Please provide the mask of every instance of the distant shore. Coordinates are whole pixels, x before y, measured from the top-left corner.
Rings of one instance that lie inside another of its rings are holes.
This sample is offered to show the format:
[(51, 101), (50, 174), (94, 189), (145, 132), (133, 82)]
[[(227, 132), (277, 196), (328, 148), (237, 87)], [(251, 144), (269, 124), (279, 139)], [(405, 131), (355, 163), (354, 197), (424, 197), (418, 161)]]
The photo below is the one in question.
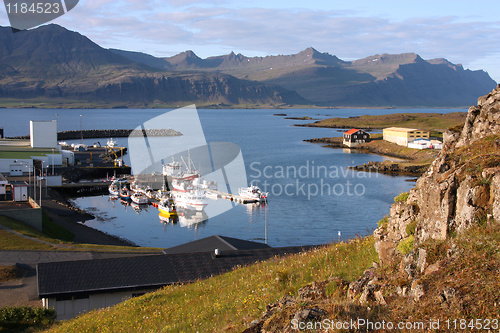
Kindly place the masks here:
[(391, 161), (375, 162), (371, 161), (366, 164), (350, 167), (352, 169), (360, 171), (373, 172), (378, 172), (397, 175), (402, 175), (419, 176), (423, 174), (439, 152), (434, 150), (421, 150), (413, 149), (401, 146), (382, 140), (382, 134), (372, 134), (370, 142), (354, 147), (349, 148), (343, 144), (343, 137), (323, 138), (318, 138), (303, 140), (307, 142), (324, 144), (324, 147), (340, 149), (349, 149), (371, 154), (395, 158), (403, 161)]
[(470, 105), (458, 106), (372, 106), (362, 105), (356, 106), (350, 105), (346, 106), (336, 105), (335, 106), (307, 104), (303, 105), (285, 104), (237, 104), (211, 103), (195, 101), (191, 101), (179, 103), (131, 103), (125, 104), (117, 102), (106, 102), (94, 101), (90, 102), (86, 101), (54, 99), (15, 99), (11, 98), (7, 99), (0, 99), (0, 109), (8, 108), (21, 109), (31, 109), (35, 108), (46, 109), (173, 109), (195, 104), (198, 109), (241, 109), (245, 110), (258, 109), (271, 109), (275, 110), (284, 109), (347, 109), (410, 109), (451, 109), (462, 108), (466, 109)]

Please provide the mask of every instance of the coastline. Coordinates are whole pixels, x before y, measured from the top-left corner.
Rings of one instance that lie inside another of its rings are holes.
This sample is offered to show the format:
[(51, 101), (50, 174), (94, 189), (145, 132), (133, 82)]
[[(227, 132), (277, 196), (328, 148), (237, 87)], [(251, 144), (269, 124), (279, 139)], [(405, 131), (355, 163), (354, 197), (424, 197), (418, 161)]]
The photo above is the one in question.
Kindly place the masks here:
[(327, 148), (356, 150), (364, 153), (399, 159), (401, 161), (389, 161), (377, 162), (371, 161), (362, 165), (353, 166), (348, 168), (359, 171), (372, 172), (377, 172), (394, 175), (416, 176), (420, 176), (426, 171), (434, 157), (434, 152), (422, 151), (415, 152), (406, 148), (381, 140), (381, 135), (375, 135), (371, 142), (354, 147), (348, 147), (343, 144), (343, 137), (323, 138), (317, 138), (302, 140), (307, 142), (323, 144)]

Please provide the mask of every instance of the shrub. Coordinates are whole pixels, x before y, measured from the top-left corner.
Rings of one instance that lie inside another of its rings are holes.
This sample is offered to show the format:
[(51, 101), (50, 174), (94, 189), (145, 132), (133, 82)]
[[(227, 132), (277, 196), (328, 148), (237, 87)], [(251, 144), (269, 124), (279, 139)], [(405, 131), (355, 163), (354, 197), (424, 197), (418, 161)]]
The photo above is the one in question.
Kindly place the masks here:
[(401, 193), (397, 196), (394, 198), (395, 203), (396, 202), (406, 202), (406, 200), (407, 200), (409, 196), (409, 192), (403, 192)]
[(406, 226), (406, 232), (408, 236), (414, 235), (415, 234), (416, 226), (418, 222), (419, 221), (414, 221), (410, 223)]
[(386, 225), (388, 222), (388, 215), (385, 215), (382, 219), (378, 221), (378, 227), (380, 227)]
[(14, 327), (22, 325), (48, 325), (53, 323), (56, 317), (55, 310), (51, 309), (38, 308), (33, 308), (25, 306), (19, 307), (8, 307), (0, 308), (0, 327)]
[(415, 236), (411, 235), (410, 236), (406, 238), (399, 242), (397, 249), (401, 254), (405, 255), (409, 253), (413, 248), (414, 241), (414, 237)]

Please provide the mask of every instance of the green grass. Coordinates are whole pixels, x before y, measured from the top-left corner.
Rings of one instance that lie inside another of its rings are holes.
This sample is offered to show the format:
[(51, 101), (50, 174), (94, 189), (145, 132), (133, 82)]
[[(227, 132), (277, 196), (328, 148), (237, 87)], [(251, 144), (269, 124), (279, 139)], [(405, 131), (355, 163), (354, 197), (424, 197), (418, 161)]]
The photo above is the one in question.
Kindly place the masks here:
[(406, 238), (400, 241), (396, 248), (402, 255), (406, 255), (407, 254), (413, 249), (414, 241), (414, 237), (415, 236), (411, 235)]
[(314, 281), (320, 281), (335, 276), (351, 281), (358, 278), (366, 268), (370, 267), (377, 257), (371, 237), (328, 246), (282, 259), (275, 259), (245, 267), (238, 268), (231, 272), (205, 280), (186, 285), (167, 286), (160, 291), (129, 300), (114, 307), (95, 311), (63, 323), (53, 328), (52, 332), (224, 332), (241, 332), (254, 320), (260, 318), (267, 304), (274, 302), (284, 295), (295, 295), (299, 288)]
[(416, 128), (426, 130), (440, 131), (441, 132), (448, 128), (463, 124), (467, 114), (466, 112), (455, 112), (446, 114), (434, 113), (397, 113), (385, 115), (373, 116), (368, 115), (345, 118), (331, 118), (306, 125), (317, 127), (341, 127), (343, 126), (351, 128), (367, 128), (380, 129), (388, 127), (399, 127)]
[(42, 230), (44, 234), (52, 238), (57, 239), (64, 241), (71, 241), (76, 237), (73, 233), (69, 231), (65, 228), (53, 222), (51, 218), (47, 214), (45, 210), (42, 210)]
[(397, 196), (394, 198), (394, 202), (406, 202), (409, 196), (409, 192), (403, 192), (401, 193)]

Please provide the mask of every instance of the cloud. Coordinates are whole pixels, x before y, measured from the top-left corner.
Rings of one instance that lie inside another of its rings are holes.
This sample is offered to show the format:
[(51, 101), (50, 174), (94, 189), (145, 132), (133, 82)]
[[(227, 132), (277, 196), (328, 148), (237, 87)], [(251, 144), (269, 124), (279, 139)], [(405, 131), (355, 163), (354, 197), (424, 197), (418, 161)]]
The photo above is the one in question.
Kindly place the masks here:
[(482, 57), (493, 57), (500, 54), (500, 50), (492, 41), (500, 40), (500, 21), (467, 21), (457, 16), (439, 17), (418, 17), (402, 20), (387, 17), (363, 16), (350, 11), (318, 10), (299, 8), (233, 8), (221, 6), (207, 6), (205, 1), (199, 0), (186, 1), (170, 0), (168, 6), (159, 1), (124, 0), (120, 1), (102, 0), (87, 0), (70, 14), (59, 19), (60, 24), (83, 34), (105, 47), (117, 47), (150, 53), (152, 49), (166, 56), (191, 49), (202, 56), (218, 55), (230, 49), (248, 55), (281, 54), (295, 53), (307, 47), (312, 46), (323, 52), (328, 52), (346, 60), (360, 58), (379, 53), (392, 53), (415, 52), (425, 58), (444, 57), (453, 62), (477, 64)]

